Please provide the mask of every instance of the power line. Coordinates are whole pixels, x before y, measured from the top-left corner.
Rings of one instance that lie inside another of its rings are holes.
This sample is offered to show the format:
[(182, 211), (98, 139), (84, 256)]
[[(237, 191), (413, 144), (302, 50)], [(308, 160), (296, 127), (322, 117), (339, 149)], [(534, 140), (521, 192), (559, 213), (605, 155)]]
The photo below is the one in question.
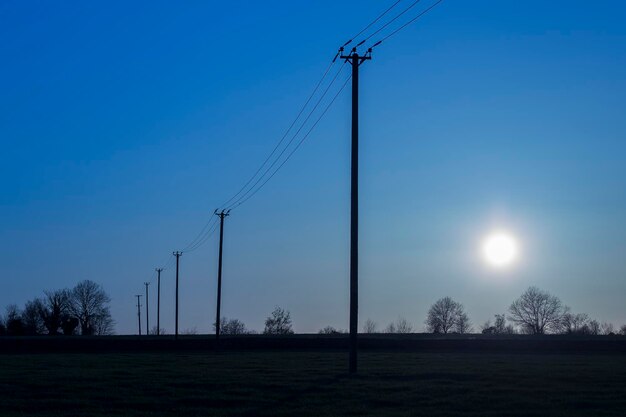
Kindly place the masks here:
[(324, 72), (321, 78), (317, 83), (315, 87), (299, 111), (296, 117), (290, 125), (274, 148), (261, 165), (245, 184), (240, 188), (238, 192), (220, 206), (221, 207), (225, 207), (242, 193), (265, 166), (281, 145), (297, 122), (327, 76), (336, 61), (336, 57), (332, 60)]
[(374, 44), (371, 48), (375, 47), (379, 45), (384, 41), (396, 34), (417, 20), (430, 11), (442, 2), (444, 0), (438, 0), (413, 18), (383, 38), (379, 41)]
[[(327, 87), (309, 114), (284, 148), (274, 161), (257, 180), (244, 194), (228, 206), (227, 209), (231, 209), (240, 206), (242, 201), (245, 201), (249, 198), (246, 198), (272, 169), (281, 158), (302, 130), (322, 101), (344, 68), (345, 62), (339, 69)], [(284, 165), (284, 161), (281, 165)], [(266, 180), (263, 184), (268, 181)], [(295, 149), (299, 147), (298, 145)], [(272, 174), (270, 178), (274, 175)]]
[(375, 19), (371, 22), (363, 29), (351, 38), (351, 39), (344, 43), (343, 47), (347, 46), (349, 44), (359, 36), (366, 31), (383, 17), (390, 11), (398, 4), (403, 0), (398, 0), (383, 12)]
[(201, 238), (205, 232), (215, 220), (215, 219), (212, 215), (211, 217), (206, 223), (198, 234), (182, 251), (185, 252), (191, 247), (195, 245)]
[(415, 0), (412, 4), (405, 9), (381, 27), (361, 41), (357, 46), (360, 46), (372, 37), (377, 34), (388, 26), (411, 9), (421, 1), (422, 0)]
[(215, 232), (219, 223), (220, 222), (215, 222), (210, 230), (208, 230), (203, 238), (199, 241), (198, 241), (196, 245), (184, 251), (184, 253), (189, 253), (194, 251), (203, 245)]
[(309, 130), (292, 151), (288, 155), (286, 158), (266, 180), (251, 194), (246, 198), (238, 203), (233, 209), (237, 208), (243, 204), (252, 197), (280, 170), (307, 138), (323, 117), (330, 108), (336, 99), (343, 90), (351, 78), (351, 76), (346, 79), (346, 80), (327, 106)]

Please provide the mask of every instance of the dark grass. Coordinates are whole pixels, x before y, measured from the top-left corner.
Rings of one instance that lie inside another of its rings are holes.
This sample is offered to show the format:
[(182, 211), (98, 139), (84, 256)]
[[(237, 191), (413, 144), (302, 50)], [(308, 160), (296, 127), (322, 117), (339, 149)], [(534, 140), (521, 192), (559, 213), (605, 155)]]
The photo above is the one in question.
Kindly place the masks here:
[(373, 351), (361, 353), (359, 376), (346, 376), (347, 355), (341, 351), (230, 352), (129, 353), (0, 355), (0, 415), (5, 416), (169, 416), (509, 416), (626, 416), (626, 359), (625, 355), (520, 353), (441, 353)]

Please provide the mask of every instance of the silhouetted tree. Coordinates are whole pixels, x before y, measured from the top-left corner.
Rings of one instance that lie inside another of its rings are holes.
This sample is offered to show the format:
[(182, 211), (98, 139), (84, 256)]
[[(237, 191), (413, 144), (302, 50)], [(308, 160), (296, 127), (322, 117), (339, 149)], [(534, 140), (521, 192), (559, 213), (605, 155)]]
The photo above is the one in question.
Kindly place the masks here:
[(197, 328), (195, 327), (191, 328), (188, 328), (182, 331), (181, 332), (182, 335), (197, 335)]
[(44, 334), (46, 330), (44, 325), (44, 321), (41, 315), (41, 311), (43, 310), (43, 302), (37, 298), (27, 302), (21, 314), (24, 334), (29, 335), (37, 335)]
[(454, 327), (454, 331), (457, 333), (462, 334), (470, 333), (472, 331), (472, 327), (471, 322), (465, 312), (463, 312), (459, 314), (458, 318)]
[(541, 290), (535, 287), (530, 287), (524, 292), (520, 298), (512, 303), (509, 309), (509, 319), (521, 327), (525, 333), (534, 334), (542, 334), (552, 332), (559, 332), (562, 326), (563, 317), (567, 310), (563, 305), (559, 298)]
[(562, 329), (563, 333), (568, 334), (589, 334), (589, 329), (588, 325), (589, 321), (589, 318), (587, 314), (583, 313), (574, 314), (568, 311), (564, 314), (561, 322), (562, 324)]
[(588, 330), (588, 334), (593, 335), (597, 335), (601, 334), (601, 327), (600, 323), (596, 320), (590, 320), (587, 324)]
[(383, 331), (383, 333), (396, 333), (396, 327), (394, 322), (391, 322)]
[(412, 325), (403, 317), (399, 317), (396, 321), (391, 323), (385, 328), (384, 333), (400, 333), (402, 334), (411, 333), (413, 329)]
[(513, 326), (506, 323), (506, 319), (504, 314), (496, 314), (494, 317), (494, 323), (492, 324), (489, 320), (481, 326), (481, 330), (483, 334), (515, 334), (515, 329)]
[(293, 334), (290, 312), (283, 309), (277, 306), (268, 318), (266, 319), (265, 324), (264, 334), (276, 334), (278, 335)]
[(105, 335), (113, 333), (113, 322), (108, 304), (110, 302), (110, 298), (99, 284), (89, 280), (85, 280), (76, 285), (71, 292), (70, 313), (79, 320), (80, 329), (82, 335)]
[(484, 334), (495, 334), (495, 326), (492, 324), (491, 320), (486, 320), (480, 327), (481, 333)]
[[(243, 322), (237, 319), (227, 319), (226, 317), (222, 317), (220, 321), (220, 333), (226, 335), (237, 335), (246, 334), (247, 331)], [(213, 323), (213, 330), (215, 331), (216, 327)]]
[(75, 317), (74, 317), (67, 315), (62, 319), (61, 326), (62, 331), (64, 335), (74, 335), (79, 324), (79, 320)]
[[(153, 326), (151, 330), (150, 329), (150, 334), (153, 335), (157, 335), (157, 326)], [(167, 330), (163, 328), (160, 328), (158, 332), (159, 335), (165, 335), (167, 334)]]
[(24, 335), (24, 326), (22, 317), (18, 305), (9, 305), (6, 309), (5, 323), (6, 329), (6, 334), (12, 336), (19, 336)]
[(506, 319), (505, 314), (496, 314), (495, 317), (494, 323), (495, 333), (498, 334), (514, 334), (515, 330), (513, 326), (506, 323)]
[(318, 334), (339, 334), (344, 333), (343, 331), (339, 330), (331, 326), (326, 326), (318, 331)]
[(624, 336), (626, 336), (626, 325), (622, 325), (620, 328), (620, 334)]
[(469, 330), (469, 319), (465, 313), (462, 305), (449, 297), (444, 297), (435, 302), (430, 308), (425, 322), (428, 330), (433, 333), (442, 333), (446, 334), (455, 331), (460, 333), (464, 333)]
[(600, 333), (603, 335), (614, 335), (615, 333), (615, 329), (612, 323), (603, 322), (601, 325), (600, 329)]
[(69, 332), (70, 318), (70, 306), (71, 302), (70, 291), (66, 289), (61, 290), (49, 291), (44, 292), (45, 296), (42, 302), (40, 312), (45, 327), (50, 335), (57, 335), (61, 330), (65, 321), (66, 323), (66, 328)]
[(363, 333), (376, 333), (378, 332), (377, 328), (377, 324), (372, 320), (371, 319), (367, 319), (364, 324), (363, 329)]

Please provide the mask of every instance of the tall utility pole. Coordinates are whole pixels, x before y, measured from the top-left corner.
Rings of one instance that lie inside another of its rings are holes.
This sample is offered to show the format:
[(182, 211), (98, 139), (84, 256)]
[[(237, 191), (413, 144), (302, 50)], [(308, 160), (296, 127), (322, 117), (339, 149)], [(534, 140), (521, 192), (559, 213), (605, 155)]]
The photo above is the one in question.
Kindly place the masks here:
[(146, 335), (149, 335), (149, 299), (148, 286), (151, 284), (148, 282), (144, 282), (146, 293)]
[(178, 339), (179, 329), (178, 324), (179, 326), (179, 259), (182, 254), (183, 253), (179, 251), (173, 252), (173, 254), (176, 258), (176, 268), (175, 301), (175, 339)]
[(160, 287), (161, 273), (163, 270), (163, 268), (158, 268), (156, 269), (157, 275), (157, 328), (156, 332), (157, 336), (160, 335)]
[(135, 295), (137, 298), (137, 306), (138, 324), (138, 328), (139, 336), (143, 335), (142, 334), (141, 329), (141, 310), (140, 297), (142, 297), (142, 295)]
[[(349, 55), (345, 55), (341, 54), (340, 58), (352, 64), (352, 115), (351, 134), (352, 138), (351, 161), (351, 197), (350, 248), (350, 304), (349, 343), (350, 347), (349, 356), (349, 372), (353, 374), (357, 372), (357, 343), (358, 321), (358, 105), (359, 83), (359, 66), (365, 61), (371, 59), (371, 49), (368, 50), (365, 55), (360, 56), (354, 47)], [(342, 52), (343, 48), (339, 50)]]
[(220, 231), (219, 250), (218, 273), (217, 305), (216, 314), (216, 320), (215, 325), (216, 333), (216, 339), (219, 340), (220, 332), (220, 324), (221, 294), (222, 272), (222, 265), (223, 243), (224, 220), (229, 214), (230, 210), (218, 212), (217, 213), (217, 209), (214, 214), (220, 217)]

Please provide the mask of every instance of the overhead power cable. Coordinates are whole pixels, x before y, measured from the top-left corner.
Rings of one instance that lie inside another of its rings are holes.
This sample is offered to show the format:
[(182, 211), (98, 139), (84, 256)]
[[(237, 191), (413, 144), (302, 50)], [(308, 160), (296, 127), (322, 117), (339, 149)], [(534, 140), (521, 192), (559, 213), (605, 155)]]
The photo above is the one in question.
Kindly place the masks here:
[(280, 170), (307, 138), (323, 117), (330, 108), (336, 99), (343, 90), (351, 78), (351, 74), (345, 81), (339, 90), (332, 99), (305, 135), (301, 139), (297, 144), (293, 150), (288, 154), (286, 158), (266, 180), (251, 194), (246, 198), (238, 203), (233, 209), (239, 207), (252, 197)]
[(397, 0), (388, 8), (377, 17), (364, 28), (359, 32), (351, 38), (351, 39), (344, 43), (342, 47), (346, 46), (355, 40), (362, 34), (366, 31), (383, 17), (390, 11), (398, 4), (403, 0)]
[(378, 29), (369, 35), (367, 37), (357, 44), (357, 46), (359, 46), (363, 44), (371, 38), (383, 30), (388, 26), (399, 18), (418, 4), (421, 0), (416, 0), (412, 3), (406, 8), (401, 12)]
[(254, 189), (268, 174), (272, 169), (280, 160), (285, 153), (289, 148), (321, 103), (328, 92), (335, 82), (344, 67), (345, 61), (330, 82), (309, 113), (295, 133), (284, 147), (280, 153), (258, 178), (242, 195), (228, 206), (224, 209), (230, 209), (239, 205), (238, 203), (246, 198), (247, 195), (251, 193)]
[(198, 234), (186, 247), (182, 249), (183, 252), (187, 252), (191, 247), (195, 246), (198, 241), (202, 240), (205, 234), (205, 233), (212, 225), (216, 220), (214, 216), (211, 216), (211, 217), (206, 223), (199, 233)]
[(417, 20), (430, 11), (442, 2), (444, 0), (437, 0), (437, 1), (410, 20), (384, 37), (373, 45), (371, 48), (375, 47), (379, 45), (383, 42), (396, 34)]
[(300, 109), (295, 118), (273, 149), (256, 171), (250, 178), (235, 194), (218, 207), (225, 207), (239, 196), (256, 177), (259, 173), (267, 164), (287, 137), (317, 92), (333, 66), (335, 63), (336, 59), (333, 59), (324, 72), (321, 78), (317, 83), (311, 93), (308, 97), (304, 104)]
[(202, 239), (198, 241), (195, 245), (187, 249), (184, 253), (189, 253), (194, 251), (203, 245), (215, 232), (218, 226), (219, 222), (215, 222), (212, 227), (208, 230)]

